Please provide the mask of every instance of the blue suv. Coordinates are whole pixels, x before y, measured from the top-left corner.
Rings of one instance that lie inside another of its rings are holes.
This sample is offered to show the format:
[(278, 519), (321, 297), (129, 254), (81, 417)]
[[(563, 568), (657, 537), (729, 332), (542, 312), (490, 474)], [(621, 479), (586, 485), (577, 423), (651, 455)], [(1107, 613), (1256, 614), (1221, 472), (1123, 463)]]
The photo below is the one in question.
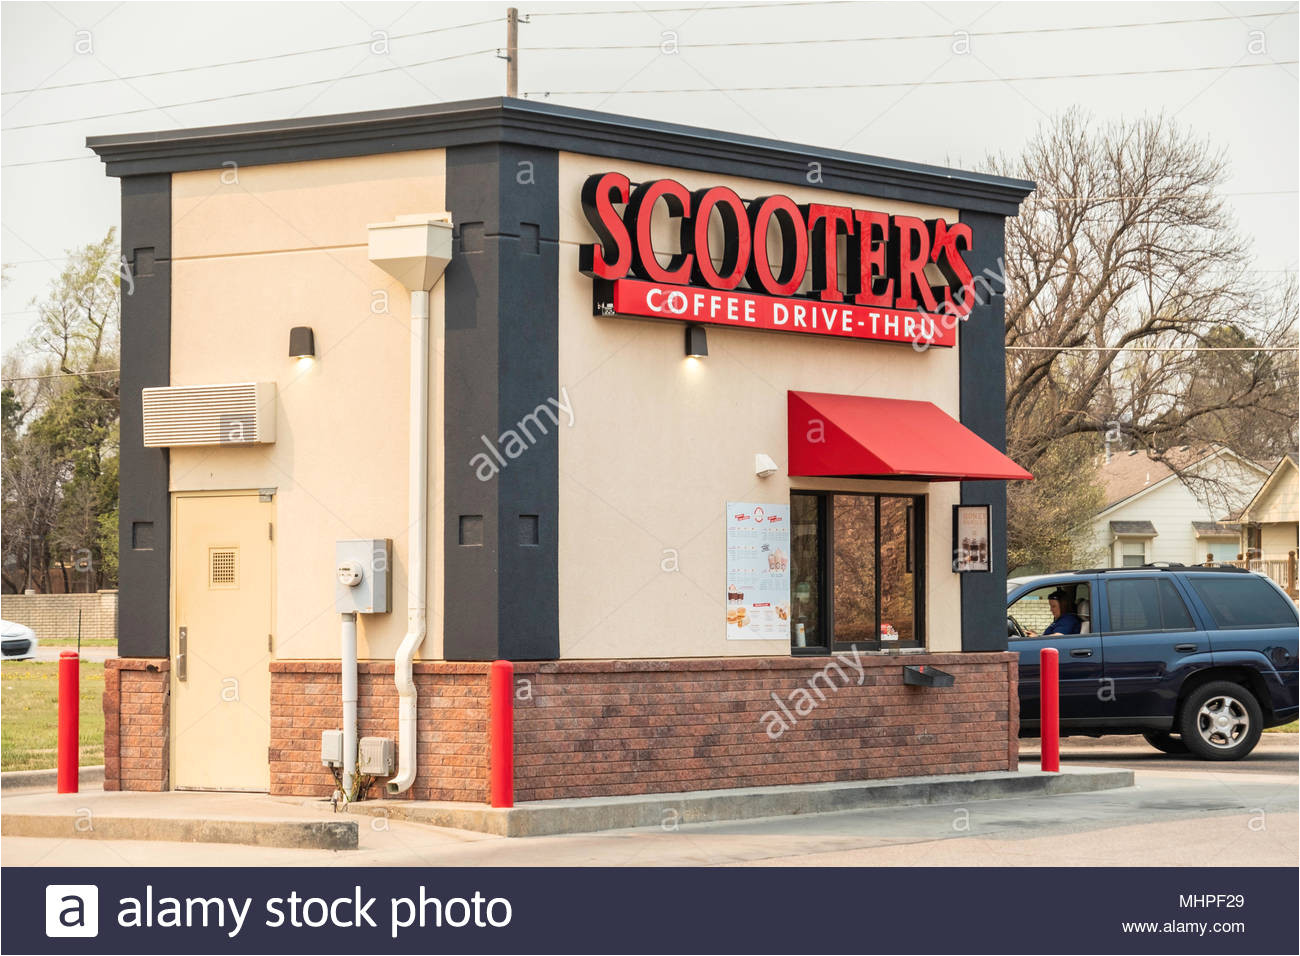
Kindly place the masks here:
[(1010, 579), (1008, 583), (1008, 645), (1020, 654), (1019, 683), (1022, 737), (1039, 735), (1040, 648), (1058, 648), (1061, 735), (1142, 734), (1153, 747), (1167, 753), (1189, 753), (1211, 760), (1238, 760), (1253, 751), (1264, 729), (1297, 719), (1298, 618), (1296, 605), (1273, 581), (1261, 575), (1230, 566), (1146, 566), (1133, 568), (1088, 570)]

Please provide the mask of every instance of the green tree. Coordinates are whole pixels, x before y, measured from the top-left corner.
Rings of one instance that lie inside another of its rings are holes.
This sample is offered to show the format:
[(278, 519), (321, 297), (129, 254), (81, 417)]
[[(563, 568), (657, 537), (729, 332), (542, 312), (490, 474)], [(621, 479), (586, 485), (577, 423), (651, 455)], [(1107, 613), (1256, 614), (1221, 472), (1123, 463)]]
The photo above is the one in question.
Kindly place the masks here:
[[(110, 229), (103, 239), (70, 252), (65, 267), (41, 299), (34, 301), (39, 319), (15, 360), (5, 360), (6, 385), (3, 397), (3, 516), (4, 578), (9, 589), (31, 586), (50, 591), (52, 573), (62, 575), (65, 591), (111, 586), (116, 583), (119, 416), (120, 268), (115, 229)], [(107, 528), (110, 515), (113, 522), (112, 542)]]

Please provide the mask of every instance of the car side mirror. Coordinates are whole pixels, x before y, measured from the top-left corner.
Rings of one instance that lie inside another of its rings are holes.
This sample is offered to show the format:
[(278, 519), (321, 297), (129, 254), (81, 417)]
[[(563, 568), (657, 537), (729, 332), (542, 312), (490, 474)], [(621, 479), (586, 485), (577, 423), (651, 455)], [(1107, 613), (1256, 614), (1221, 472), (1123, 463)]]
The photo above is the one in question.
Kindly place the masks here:
[(1019, 631), (1015, 623), (1009, 616), (1007, 619), (1007, 634), (1008, 638), (1012, 638), (1019, 637)]

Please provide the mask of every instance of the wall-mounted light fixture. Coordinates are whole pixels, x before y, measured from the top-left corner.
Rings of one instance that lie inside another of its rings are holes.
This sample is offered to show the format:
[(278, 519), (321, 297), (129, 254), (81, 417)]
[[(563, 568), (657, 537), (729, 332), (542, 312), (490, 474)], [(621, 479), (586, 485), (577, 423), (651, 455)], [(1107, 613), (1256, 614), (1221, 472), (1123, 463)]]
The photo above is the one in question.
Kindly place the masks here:
[(706, 357), (708, 353), (706, 330), (704, 326), (691, 324), (686, 326), (685, 335), (685, 353), (687, 357)]
[(315, 358), (314, 332), (311, 327), (300, 326), (292, 328), (290, 332), (289, 351), (290, 358), (309, 362)]

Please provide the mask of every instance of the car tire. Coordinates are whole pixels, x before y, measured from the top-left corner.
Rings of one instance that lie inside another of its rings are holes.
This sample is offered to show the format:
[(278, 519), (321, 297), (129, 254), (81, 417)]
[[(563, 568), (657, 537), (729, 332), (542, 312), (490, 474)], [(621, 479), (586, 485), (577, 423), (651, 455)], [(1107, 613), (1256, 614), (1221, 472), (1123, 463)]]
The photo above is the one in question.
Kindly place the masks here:
[(1169, 733), (1148, 731), (1143, 733), (1144, 739), (1155, 749), (1163, 753), (1171, 755), (1184, 755), (1188, 753), (1189, 749), (1182, 739), (1174, 736)]
[(1227, 681), (1213, 681), (1195, 689), (1185, 700), (1179, 713), (1178, 726), (1182, 740), (1193, 754), (1207, 760), (1238, 760), (1249, 754), (1259, 741), (1263, 728), (1262, 711), (1253, 693), (1238, 684)]

